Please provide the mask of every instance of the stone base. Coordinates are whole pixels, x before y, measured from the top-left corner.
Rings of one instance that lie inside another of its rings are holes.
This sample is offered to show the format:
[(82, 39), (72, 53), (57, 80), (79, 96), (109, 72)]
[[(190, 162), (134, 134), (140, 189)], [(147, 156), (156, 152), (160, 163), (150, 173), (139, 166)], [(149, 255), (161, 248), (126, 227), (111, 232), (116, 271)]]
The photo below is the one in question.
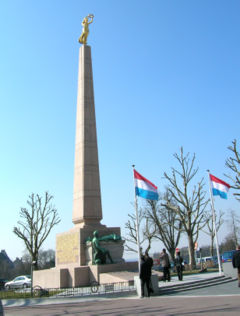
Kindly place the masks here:
[[(92, 282), (107, 283), (106, 278), (106, 274), (109, 272), (126, 271), (137, 271), (137, 262), (125, 262), (123, 263), (114, 264), (98, 265), (92, 265), (79, 267), (67, 268), (55, 268), (43, 270), (35, 271), (33, 273), (33, 286), (39, 285), (43, 288), (65, 288), (70, 287), (89, 286)], [(102, 273), (105, 277), (105, 278), (101, 278)], [(115, 279), (115, 283), (120, 281)], [(110, 282), (114, 282), (113, 280)]]
[(84, 224), (83, 226), (77, 225), (67, 232), (56, 235), (56, 267), (51, 269), (35, 271), (33, 273), (33, 286), (37, 285), (46, 288), (60, 288), (69, 287), (88, 286), (94, 281), (100, 282), (100, 274), (109, 272), (129, 270), (131, 271), (137, 268), (136, 263), (125, 263), (123, 258), (122, 260), (124, 246), (123, 248), (124, 241), (108, 242), (100, 241), (101, 246), (109, 250), (111, 256), (114, 262), (113, 264), (97, 265), (92, 265), (92, 250), (91, 243), (87, 245), (86, 241), (88, 237), (92, 238), (94, 230), (98, 230), (99, 236), (100, 237), (112, 234), (120, 235), (120, 227), (107, 227), (101, 224), (89, 225)]
[(124, 282), (127, 282), (133, 284), (134, 280), (134, 277), (139, 275), (138, 270), (138, 265), (136, 261), (136, 264), (132, 263), (132, 269), (130, 268), (126, 269), (128, 270), (113, 272), (101, 273), (99, 276), (99, 282), (100, 284)]
[[(124, 271), (137, 271), (138, 267), (138, 263), (136, 262), (125, 262), (123, 263), (114, 264), (96, 265), (91, 265), (89, 266), (90, 270), (90, 282), (95, 281), (99, 282), (101, 285), (101, 283), (108, 283), (105, 278), (103, 282), (103, 275), (107, 273), (113, 272)], [(120, 282), (118, 281), (117, 281), (115, 282)]]
[[(154, 292), (154, 293), (150, 294), (153, 295), (158, 293), (158, 276), (154, 274), (151, 277), (151, 286)], [(140, 298), (141, 294), (141, 281), (139, 277), (140, 276), (135, 276), (134, 278), (134, 282), (137, 292), (137, 293)], [(147, 296), (147, 289), (145, 284), (144, 289), (144, 295)]]
[(89, 269), (90, 268), (82, 266), (84, 267), (77, 267), (69, 269), (63, 269), (55, 268), (43, 270), (34, 271), (33, 274), (33, 287), (37, 285), (42, 287), (43, 288), (64, 288), (80, 286), (87, 286), (89, 283)]

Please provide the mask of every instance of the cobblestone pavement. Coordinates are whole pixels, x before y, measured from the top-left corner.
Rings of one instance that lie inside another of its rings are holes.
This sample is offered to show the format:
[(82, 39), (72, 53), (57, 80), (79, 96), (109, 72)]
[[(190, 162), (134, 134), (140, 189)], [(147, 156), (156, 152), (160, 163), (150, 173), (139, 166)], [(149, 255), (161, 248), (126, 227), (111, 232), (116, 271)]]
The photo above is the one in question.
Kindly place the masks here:
[(84, 302), (64, 304), (37, 306), (19, 307), (5, 308), (5, 316), (40, 316), (44, 315), (51, 316), (68, 316), (79, 315), (94, 316), (143, 315), (154, 316), (159, 315), (174, 316), (172, 315), (183, 316), (192, 315), (196, 316), (200, 315), (215, 316), (229, 315), (230, 316), (239, 316), (240, 304), (240, 299), (239, 295), (234, 296), (220, 296), (198, 297), (156, 297), (141, 299), (135, 298), (127, 299), (115, 299), (99, 301)]

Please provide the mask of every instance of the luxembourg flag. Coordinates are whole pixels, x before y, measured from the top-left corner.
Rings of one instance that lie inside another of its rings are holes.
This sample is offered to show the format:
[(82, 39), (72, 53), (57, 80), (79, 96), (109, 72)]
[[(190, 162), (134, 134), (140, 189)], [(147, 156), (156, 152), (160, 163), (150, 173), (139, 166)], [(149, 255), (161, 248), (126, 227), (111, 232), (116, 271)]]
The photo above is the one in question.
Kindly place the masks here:
[(210, 174), (209, 173), (212, 188), (212, 192), (214, 196), (219, 195), (221, 198), (226, 199), (227, 199), (227, 193), (230, 187), (230, 185), (222, 180)]
[(153, 200), (158, 200), (158, 197), (157, 186), (156, 186), (140, 174), (134, 169), (134, 173), (135, 189), (136, 195), (146, 199)]

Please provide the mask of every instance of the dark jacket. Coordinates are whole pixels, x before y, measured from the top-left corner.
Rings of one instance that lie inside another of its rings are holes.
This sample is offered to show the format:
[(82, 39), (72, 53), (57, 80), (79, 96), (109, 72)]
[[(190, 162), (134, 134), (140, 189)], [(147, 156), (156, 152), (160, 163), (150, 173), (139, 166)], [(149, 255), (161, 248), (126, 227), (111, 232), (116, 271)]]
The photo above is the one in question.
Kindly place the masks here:
[(150, 271), (153, 265), (153, 259), (152, 258), (148, 256), (145, 260), (149, 266)]
[(237, 250), (233, 255), (232, 264), (234, 268), (240, 268), (240, 250)]
[(151, 257), (147, 257), (149, 258), (144, 258), (141, 264), (140, 271), (140, 279), (149, 279), (151, 276), (151, 271), (153, 263), (153, 261)]
[(175, 266), (178, 267), (182, 267), (183, 259), (181, 256), (176, 256), (175, 260), (174, 261)]

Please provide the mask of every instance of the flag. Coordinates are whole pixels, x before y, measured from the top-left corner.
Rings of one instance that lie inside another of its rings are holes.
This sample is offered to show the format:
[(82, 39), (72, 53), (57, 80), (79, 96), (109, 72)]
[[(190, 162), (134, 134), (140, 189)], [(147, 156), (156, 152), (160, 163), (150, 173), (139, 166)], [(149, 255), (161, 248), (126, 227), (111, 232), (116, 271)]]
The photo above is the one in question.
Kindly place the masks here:
[(146, 199), (153, 200), (158, 200), (158, 197), (157, 186), (156, 186), (140, 174), (134, 169), (134, 173), (135, 189), (136, 195)]
[(212, 192), (214, 196), (219, 195), (221, 198), (226, 199), (227, 199), (227, 193), (230, 187), (230, 185), (222, 180), (210, 174), (209, 173), (212, 188)]

